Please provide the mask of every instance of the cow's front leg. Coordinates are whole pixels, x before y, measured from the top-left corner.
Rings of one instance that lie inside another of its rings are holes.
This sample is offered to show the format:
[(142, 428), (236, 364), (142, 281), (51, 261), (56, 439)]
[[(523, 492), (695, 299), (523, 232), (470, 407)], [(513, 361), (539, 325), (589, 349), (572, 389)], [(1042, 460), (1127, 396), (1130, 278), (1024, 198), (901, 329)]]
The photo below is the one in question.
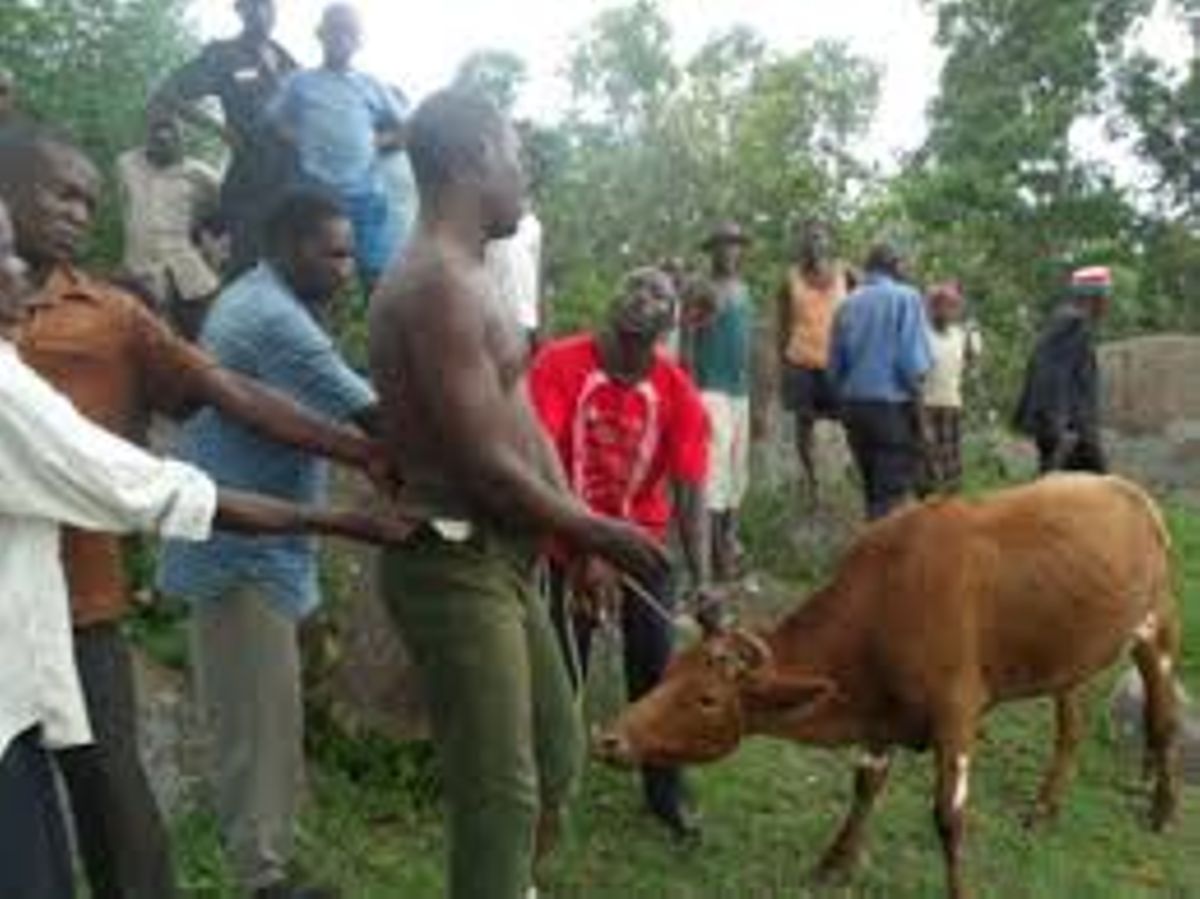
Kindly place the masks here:
[(935, 747), (936, 774), (934, 819), (943, 850), (946, 869), (947, 895), (953, 899), (967, 899), (969, 892), (964, 879), (962, 855), (970, 771), (970, 741), (966, 739), (945, 739)]
[(864, 826), (879, 794), (886, 783), (891, 767), (892, 759), (889, 751), (865, 753), (856, 766), (854, 780), (854, 792), (851, 807), (835, 838), (822, 857), (816, 870), (817, 879), (824, 880), (853, 870), (861, 855)]

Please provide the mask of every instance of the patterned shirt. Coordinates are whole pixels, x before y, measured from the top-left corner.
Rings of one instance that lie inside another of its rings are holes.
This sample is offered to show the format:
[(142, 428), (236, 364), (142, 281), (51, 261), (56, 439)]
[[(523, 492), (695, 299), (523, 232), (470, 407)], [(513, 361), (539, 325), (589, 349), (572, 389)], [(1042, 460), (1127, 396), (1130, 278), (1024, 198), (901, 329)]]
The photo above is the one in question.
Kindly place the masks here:
[(703, 485), (707, 473), (709, 428), (705, 412), (695, 387), (684, 370), (659, 351), (647, 376), (634, 385), (615, 380), (604, 371), (595, 338), (581, 335), (553, 342), (540, 351), (531, 368), (529, 382), (532, 402), (547, 433), (556, 448), (576, 494), (595, 512), (635, 522), (660, 539), (665, 537), (672, 511), (666, 488), (670, 480)]
[[(202, 331), (201, 344), (225, 367), (289, 394), (299, 403), (331, 419), (347, 420), (376, 403), (369, 385), (348, 367), (311, 313), (270, 266), (263, 263), (232, 284), (218, 299)], [(205, 545), (167, 544), (162, 557), (158, 581), (163, 591), (195, 601), (215, 600), (240, 583), (255, 582), (284, 613), (299, 619), (313, 610), (319, 602), (314, 538), (300, 535), (250, 537), (220, 532)], [(302, 504), (322, 502), (326, 476), (326, 462), (312, 455), (259, 436), (215, 410), (206, 408), (186, 424), (180, 440), (180, 456), (206, 471), (222, 486), (252, 491)]]

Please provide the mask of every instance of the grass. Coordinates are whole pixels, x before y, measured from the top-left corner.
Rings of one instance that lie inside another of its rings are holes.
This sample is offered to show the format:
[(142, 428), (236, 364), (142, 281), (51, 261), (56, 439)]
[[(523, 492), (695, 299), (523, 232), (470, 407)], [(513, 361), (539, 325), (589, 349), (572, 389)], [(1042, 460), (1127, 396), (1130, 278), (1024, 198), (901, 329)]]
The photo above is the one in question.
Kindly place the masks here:
[[(853, 880), (818, 892), (806, 886), (806, 875), (845, 809), (850, 791), (850, 754), (818, 751), (766, 740), (749, 742), (732, 760), (692, 772), (691, 783), (705, 813), (705, 839), (699, 848), (675, 847), (641, 811), (636, 777), (592, 766), (587, 773), (568, 842), (552, 866), (545, 894), (552, 899), (771, 899), (778, 897), (940, 897), (943, 871), (930, 817), (931, 777), (929, 756), (903, 754), (871, 825), (868, 858)], [(1089, 736), (1060, 820), (1034, 833), (1020, 826), (1049, 749), (1050, 709), (1039, 703), (1005, 707), (991, 717), (974, 769), (969, 844), (969, 876), (983, 899), (1123, 899), (1200, 897), (1200, 789), (1186, 790), (1179, 822), (1166, 836), (1153, 835), (1144, 825), (1148, 804), (1135, 763), (1108, 732), (1101, 706), (1116, 671), (1093, 690)], [(434, 899), (442, 895), (443, 837), (428, 754), (419, 749), (333, 742), (320, 746), (313, 772), (313, 801), (301, 824), (301, 856), (316, 878), (340, 885), (349, 899)], [(1200, 514), (1173, 508), (1170, 519), (1179, 554), (1186, 638), (1183, 678), (1196, 694), (1200, 679)], [(210, 816), (199, 812), (177, 823), (177, 843), (186, 882), (199, 896), (233, 897)], [(790, 499), (777, 496), (757, 504), (749, 526), (750, 548), (791, 578), (801, 573), (785, 551)], [(615, 708), (616, 651), (606, 640), (597, 663), (601, 689), (593, 697), (593, 715), (602, 717)]]

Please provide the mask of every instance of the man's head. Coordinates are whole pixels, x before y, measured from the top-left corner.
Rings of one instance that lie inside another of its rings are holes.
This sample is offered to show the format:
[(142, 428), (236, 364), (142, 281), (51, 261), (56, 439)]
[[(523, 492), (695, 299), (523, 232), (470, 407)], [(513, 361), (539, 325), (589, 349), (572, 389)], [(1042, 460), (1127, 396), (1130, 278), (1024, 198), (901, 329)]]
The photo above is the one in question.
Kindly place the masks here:
[(17, 107), (17, 89), (15, 77), (10, 71), (0, 66), (0, 126), (4, 124), (15, 116)]
[(256, 41), (265, 41), (273, 31), (276, 19), (276, 10), (274, 0), (236, 0), (235, 9), (242, 23), (242, 33), (244, 37)]
[(1071, 274), (1070, 295), (1073, 303), (1094, 319), (1099, 319), (1106, 313), (1111, 300), (1113, 283), (1111, 270), (1104, 266), (1093, 266), (1078, 269)]
[(702, 249), (709, 254), (714, 274), (720, 277), (729, 277), (739, 273), (744, 252), (750, 241), (749, 237), (738, 223), (726, 220), (714, 228), (702, 245)]
[(178, 163), (183, 157), (183, 142), (182, 131), (177, 120), (173, 117), (164, 115), (155, 115), (148, 118), (145, 147), (146, 156), (155, 166), (166, 167)]
[(942, 329), (962, 318), (963, 310), (963, 299), (961, 289), (957, 282), (952, 281), (939, 284), (930, 289), (927, 300), (927, 306), (930, 319), (933, 325), (938, 329)]
[(363, 29), (360, 15), (356, 8), (348, 3), (337, 2), (326, 7), (317, 31), (317, 36), (323, 49), (324, 63), (328, 68), (339, 70), (347, 69), (361, 46)]
[(23, 305), (29, 293), (25, 264), (16, 251), (15, 235), (7, 209), (0, 199), (0, 330), (19, 322), (22, 315)]
[(904, 272), (904, 261), (901, 254), (895, 245), (886, 241), (881, 241), (874, 244), (868, 252), (864, 265), (864, 269), (867, 274), (883, 275), (895, 279), (902, 279)]
[(349, 283), (354, 273), (354, 246), (351, 225), (344, 210), (336, 200), (322, 192), (304, 189), (288, 193), (279, 201), (266, 220), (264, 237), (268, 259), (300, 299), (311, 304), (322, 304), (327, 302)]
[(673, 327), (677, 298), (675, 288), (669, 276), (659, 269), (651, 267), (634, 269), (624, 277), (620, 291), (611, 304), (608, 323), (610, 331), (624, 347), (645, 357), (640, 361), (648, 361), (656, 343)]
[(812, 219), (803, 225), (798, 236), (796, 250), (796, 263), (805, 273), (815, 273), (821, 271), (829, 260), (833, 251), (832, 233), (824, 223)]
[(75, 261), (88, 235), (98, 200), (99, 176), (91, 162), (74, 145), (42, 129), (13, 126), (0, 130), (0, 197), (8, 206), (15, 230), (18, 253), (37, 271), (47, 270), (55, 265)]
[(422, 208), (434, 216), (456, 216), (478, 225), (485, 240), (507, 238), (515, 233), (525, 208), (526, 178), (521, 164), (517, 136), (511, 124), (485, 96), (456, 89), (447, 89), (434, 94), (420, 105), (409, 121), (407, 148), (420, 195)]

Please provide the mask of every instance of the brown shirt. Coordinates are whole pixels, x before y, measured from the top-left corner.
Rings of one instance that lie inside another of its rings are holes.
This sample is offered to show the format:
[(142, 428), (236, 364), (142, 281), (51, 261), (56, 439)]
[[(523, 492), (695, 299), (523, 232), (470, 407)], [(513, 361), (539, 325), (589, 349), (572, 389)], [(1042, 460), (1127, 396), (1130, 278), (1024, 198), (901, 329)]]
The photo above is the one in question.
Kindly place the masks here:
[[(30, 320), (23, 328), (17, 345), (25, 361), (72, 401), (82, 414), (114, 433), (135, 442), (142, 442), (152, 411), (174, 416), (183, 415), (198, 398), (202, 374), (217, 363), (176, 336), (133, 297), (106, 283), (65, 266), (54, 270), (38, 297)], [(63, 553), (76, 627), (118, 619), (127, 608), (129, 596), (118, 537), (64, 528)]]

